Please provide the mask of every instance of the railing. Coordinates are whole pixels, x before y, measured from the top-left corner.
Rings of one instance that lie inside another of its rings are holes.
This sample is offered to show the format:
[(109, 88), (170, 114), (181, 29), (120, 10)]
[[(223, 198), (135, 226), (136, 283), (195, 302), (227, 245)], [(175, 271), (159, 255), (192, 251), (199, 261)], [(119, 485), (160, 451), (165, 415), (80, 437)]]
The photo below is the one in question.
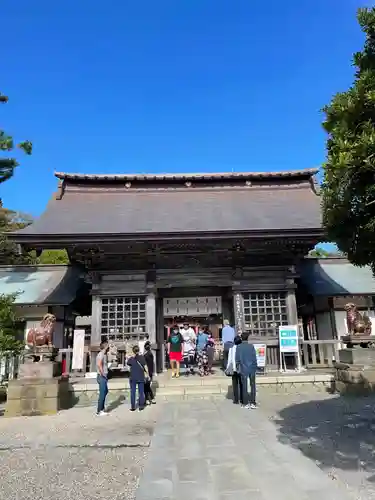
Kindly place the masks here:
[(333, 366), (333, 362), (338, 359), (338, 351), (342, 346), (342, 342), (339, 340), (331, 339), (329, 340), (308, 340), (302, 342), (302, 364), (307, 368), (328, 368)]
[[(72, 373), (72, 368), (73, 348), (65, 348), (63, 349), (59, 349), (59, 352), (56, 361), (61, 362), (62, 366), (62, 373)], [(83, 369), (78, 371), (78, 374), (80, 371), (83, 375), (86, 373), (91, 371), (91, 354), (88, 349), (88, 346), (85, 346), (83, 364)]]
[(0, 357), (0, 385), (10, 380), (17, 378), (19, 366), (22, 360), (22, 356), (8, 355), (6, 354)]
[[(301, 364), (306, 368), (329, 368), (333, 366), (333, 362), (338, 358), (338, 351), (342, 346), (341, 340), (305, 340), (300, 343)], [(7, 381), (17, 378), (18, 368), (21, 361), (21, 356), (2, 356), (0, 359), (0, 385)], [(266, 354), (266, 366), (268, 370), (278, 370), (280, 366), (279, 344), (278, 339), (266, 340), (260, 340), (251, 339), (252, 343), (263, 343), (267, 345)], [(95, 364), (96, 352), (90, 352), (88, 346), (85, 346), (84, 356), (83, 369), (78, 371), (74, 371), (75, 375), (84, 375), (89, 372), (95, 370)], [(64, 373), (72, 373), (72, 366), (73, 348), (67, 348), (65, 349), (60, 349), (56, 360), (62, 362), (62, 369)], [(215, 360), (218, 361), (222, 358), (223, 347), (221, 342), (215, 342)], [(125, 365), (125, 353), (121, 352), (119, 362)]]

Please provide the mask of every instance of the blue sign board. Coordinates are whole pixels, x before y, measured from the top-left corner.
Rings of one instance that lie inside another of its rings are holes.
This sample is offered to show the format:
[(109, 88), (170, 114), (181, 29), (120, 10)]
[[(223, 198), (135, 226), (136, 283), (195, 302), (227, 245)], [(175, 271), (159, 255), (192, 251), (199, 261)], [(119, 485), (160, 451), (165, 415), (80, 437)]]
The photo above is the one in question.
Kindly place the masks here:
[(279, 327), (279, 337), (280, 353), (294, 353), (298, 352), (299, 347), (298, 346), (298, 325), (285, 325)]

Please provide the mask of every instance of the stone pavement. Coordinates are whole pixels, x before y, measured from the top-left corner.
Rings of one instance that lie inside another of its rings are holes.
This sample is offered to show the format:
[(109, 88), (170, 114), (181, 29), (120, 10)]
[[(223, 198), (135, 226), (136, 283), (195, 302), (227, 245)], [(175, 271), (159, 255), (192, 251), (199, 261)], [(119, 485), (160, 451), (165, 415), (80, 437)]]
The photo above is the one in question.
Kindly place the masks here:
[(227, 500), (231, 499), (242, 500), (346, 500), (358, 498), (352, 495), (345, 485), (329, 476), (311, 460), (290, 444), (282, 444), (278, 438), (278, 429), (269, 419), (267, 413), (261, 409), (250, 411), (242, 409), (227, 400), (218, 401), (199, 400), (195, 401), (165, 404), (156, 427), (149, 455), (136, 497), (137, 500)]
[(36, 417), (0, 418), (0, 499), (35, 500), (98, 500), (104, 498), (108, 500), (134, 500), (139, 478), (148, 452), (159, 407), (149, 407), (148, 411), (129, 413), (127, 403), (119, 406), (107, 417), (95, 417), (95, 408), (74, 408), (49, 417)]

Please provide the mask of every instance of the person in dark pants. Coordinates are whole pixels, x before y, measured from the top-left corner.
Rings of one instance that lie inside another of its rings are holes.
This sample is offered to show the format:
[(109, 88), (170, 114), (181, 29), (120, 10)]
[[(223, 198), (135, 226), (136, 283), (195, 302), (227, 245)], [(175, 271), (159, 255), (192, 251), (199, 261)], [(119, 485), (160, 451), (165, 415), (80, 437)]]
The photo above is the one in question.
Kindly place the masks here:
[(234, 346), (230, 349), (228, 357), (228, 361), (227, 370), (231, 365), (232, 371), (232, 379), (233, 401), (234, 404), (239, 404), (243, 405), (244, 398), (243, 391), (242, 377), (236, 370), (236, 363), (235, 361), (237, 346), (243, 342), (240, 336), (236, 336), (234, 339)]
[(100, 344), (100, 351), (97, 356), (96, 360), (97, 374), (97, 380), (99, 387), (99, 394), (97, 410), (97, 416), (105, 416), (109, 414), (105, 410), (105, 403), (106, 397), (108, 393), (108, 361), (107, 354), (109, 349), (109, 345), (107, 341), (105, 341)]
[(148, 371), (149, 378), (145, 382), (145, 400), (150, 404), (154, 404), (156, 403), (153, 392), (152, 387), (152, 382), (154, 371), (154, 357), (151, 348), (151, 344), (148, 340), (144, 346), (145, 351), (144, 356), (146, 363)]
[(139, 411), (143, 410), (145, 406), (145, 395), (144, 391), (145, 381), (148, 377), (148, 371), (146, 363), (144, 356), (139, 354), (140, 351), (139, 346), (135, 345), (133, 348), (133, 356), (128, 359), (127, 363), (130, 367), (130, 376), (129, 383), (130, 381), (131, 401), (131, 406), (130, 411), (135, 411), (136, 407), (136, 390), (138, 386), (138, 405)]
[[(240, 373), (243, 387), (243, 406), (246, 408), (256, 409), (256, 381), (257, 361), (256, 352), (253, 344), (248, 344), (248, 332), (244, 332), (242, 335), (242, 343), (237, 346), (235, 356), (236, 366), (236, 370)], [(250, 380), (250, 400), (248, 393), (248, 380)]]

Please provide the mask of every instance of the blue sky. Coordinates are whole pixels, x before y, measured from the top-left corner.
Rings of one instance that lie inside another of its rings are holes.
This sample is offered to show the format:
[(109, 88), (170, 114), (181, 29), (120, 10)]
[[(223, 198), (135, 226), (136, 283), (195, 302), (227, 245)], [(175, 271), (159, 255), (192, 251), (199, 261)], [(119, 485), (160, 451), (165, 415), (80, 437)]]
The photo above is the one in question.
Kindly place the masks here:
[(351, 54), (361, 48), (363, 39), (355, 18), (357, 8), (365, 3), (358, 0), (250, 0), (195, 0), (87, 1), (3, 0), (1, 10), (3, 43), (0, 90), (10, 96), (9, 104), (1, 108), (1, 125), (17, 139), (30, 139), (35, 146), (33, 157), (20, 157), (21, 163), (14, 178), (0, 187), (0, 195), (8, 207), (37, 215), (43, 210), (57, 183), (53, 171), (83, 172), (87, 173), (261, 171), (307, 168), (321, 165), (325, 155), (325, 136), (321, 128), (321, 109), (335, 92), (346, 89), (352, 80)]

